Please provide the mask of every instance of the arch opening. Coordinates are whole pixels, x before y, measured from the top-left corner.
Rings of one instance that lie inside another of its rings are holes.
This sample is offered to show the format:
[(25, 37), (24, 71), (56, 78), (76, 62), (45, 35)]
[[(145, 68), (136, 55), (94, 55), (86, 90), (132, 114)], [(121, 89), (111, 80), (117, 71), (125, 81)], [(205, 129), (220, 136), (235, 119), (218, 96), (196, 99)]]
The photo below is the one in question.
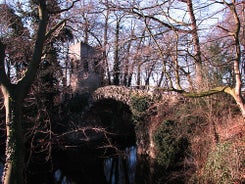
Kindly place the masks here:
[(108, 132), (108, 137), (113, 145), (117, 146), (118, 149), (125, 149), (126, 147), (135, 146), (136, 144), (135, 124), (133, 122), (133, 118), (132, 113), (129, 106), (123, 103), (124, 102), (117, 101), (113, 99), (102, 99), (102, 100), (95, 101), (87, 114), (85, 118), (86, 121), (91, 122), (91, 120), (96, 122), (97, 125), (101, 126), (107, 130)]
[(130, 107), (122, 102), (111, 99), (102, 99), (104, 100), (99, 100), (93, 103), (92, 107), (91, 107), (87, 118), (96, 118), (96, 123), (104, 127), (109, 132), (108, 137), (110, 146), (105, 145), (105, 155), (106, 159), (104, 161), (104, 172), (106, 179), (109, 184), (116, 183), (134, 183), (135, 179), (136, 167), (137, 162), (136, 155), (136, 142), (135, 125), (133, 121), (132, 111), (131, 113)]

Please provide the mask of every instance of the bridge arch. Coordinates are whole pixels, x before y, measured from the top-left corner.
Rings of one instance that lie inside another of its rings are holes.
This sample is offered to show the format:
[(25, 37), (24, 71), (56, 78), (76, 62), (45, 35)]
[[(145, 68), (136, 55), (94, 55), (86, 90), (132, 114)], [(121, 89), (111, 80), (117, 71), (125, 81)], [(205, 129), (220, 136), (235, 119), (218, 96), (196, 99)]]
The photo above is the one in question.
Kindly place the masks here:
[[(126, 106), (131, 114), (131, 119), (129, 120), (131, 124), (134, 128), (133, 133), (135, 136), (135, 143), (137, 146), (137, 150), (138, 154), (149, 154), (150, 152), (149, 150), (151, 142), (149, 132), (148, 132), (150, 124), (148, 119), (142, 118), (147, 111), (150, 106), (154, 104), (154, 102), (158, 100), (159, 96), (148, 91), (132, 88), (128, 88), (124, 86), (118, 86), (110, 85), (112, 86), (107, 86), (99, 88), (93, 92), (92, 97), (92, 106), (96, 106), (101, 103), (111, 103), (111, 102), (119, 104), (124, 104), (124, 108)], [(116, 108), (112, 104), (112, 108)], [(103, 111), (105, 110), (101, 109), (103, 113)]]
[(111, 99), (116, 101), (121, 102), (127, 105), (128, 105), (131, 109), (134, 103), (134, 99), (135, 97), (140, 98), (146, 98), (150, 101), (153, 102), (155, 97), (153, 94), (153, 93), (142, 90), (132, 88), (128, 88), (124, 86), (119, 86), (109, 85), (111, 86), (107, 86), (99, 88), (95, 91), (94, 91), (92, 95), (92, 99), (93, 103), (100, 100)]
[(111, 143), (116, 145), (118, 148), (123, 149), (127, 147), (135, 146), (136, 144), (135, 124), (133, 122), (133, 115), (129, 106), (126, 104), (120, 101), (111, 98), (105, 99), (103, 99), (105, 98), (94, 101), (89, 111), (92, 119), (95, 119), (97, 125), (101, 126), (106, 129), (107, 132), (109, 132), (108, 137), (112, 141)]

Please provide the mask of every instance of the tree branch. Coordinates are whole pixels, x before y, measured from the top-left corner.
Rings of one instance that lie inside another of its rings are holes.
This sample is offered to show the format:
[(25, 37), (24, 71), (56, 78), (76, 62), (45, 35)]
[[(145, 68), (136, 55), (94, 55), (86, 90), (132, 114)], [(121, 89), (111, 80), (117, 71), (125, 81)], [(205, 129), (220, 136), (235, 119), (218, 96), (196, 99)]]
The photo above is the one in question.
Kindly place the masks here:
[(45, 0), (39, 0), (39, 7), (38, 5), (39, 13), (39, 18), (40, 20), (37, 35), (35, 44), (34, 51), (30, 64), (26, 72), (24, 77), (19, 81), (18, 85), (20, 85), (26, 93), (26, 91), (28, 91), (34, 79), (40, 62), (41, 62), (41, 58), (44, 44), (46, 37), (46, 30), (48, 22), (48, 14)]
[(192, 32), (190, 30), (186, 30), (178, 28), (175, 26), (174, 26), (162, 21), (155, 17), (150, 15), (145, 15), (141, 13), (137, 12), (140, 10), (135, 8), (133, 10), (132, 8), (132, 13), (136, 14), (137, 15), (140, 17), (145, 19), (146, 18), (152, 19), (153, 20), (157, 22), (170, 29), (171, 30), (178, 32), (184, 33), (188, 33)]
[(76, 3), (81, 0), (76, 0), (74, 1), (73, 1), (71, 5), (67, 8), (62, 9), (58, 11), (56, 11), (48, 12), (51, 14), (59, 14), (63, 12), (67, 11), (74, 7), (75, 3)]
[(225, 86), (218, 86), (220, 87), (216, 87), (212, 89), (206, 91), (196, 92), (181, 92), (183, 96), (193, 98), (198, 98), (202, 97), (211, 96), (211, 95), (219, 93), (224, 92), (228, 93), (228, 90), (227, 89), (231, 87)]
[(212, 89), (206, 91), (194, 92), (188, 92), (184, 90), (180, 89), (170, 88), (171, 89), (166, 89), (158, 88), (159, 90), (170, 91), (171, 91), (182, 94), (184, 97), (193, 98), (197, 98), (209, 96), (219, 93), (224, 92), (233, 96), (234, 92), (234, 89), (228, 86), (220, 86), (216, 87)]
[(55, 32), (60, 26), (64, 25), (64, 23), (68, 20), (66, 19), (63, 20), (57, 24), (47, 33), (46, 32), (45, 39), (45, 40), (51, 36), (51, 34)]

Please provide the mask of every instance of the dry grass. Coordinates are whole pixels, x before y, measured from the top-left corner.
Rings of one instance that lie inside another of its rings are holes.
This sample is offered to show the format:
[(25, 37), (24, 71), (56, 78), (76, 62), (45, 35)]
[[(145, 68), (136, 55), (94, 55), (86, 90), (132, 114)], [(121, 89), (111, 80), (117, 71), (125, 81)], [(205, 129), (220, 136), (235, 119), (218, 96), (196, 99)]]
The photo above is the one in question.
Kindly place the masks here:
[(234, 138), (241, 138), (245, 136), (245, 124), (242, 117), (238, 115), (234, 117), (228, 115), (227, 119), (223, 120), (223, 123), (219, 124), (217, 127), (217, 131), (219, 135), (220, 139), (221, 142)]

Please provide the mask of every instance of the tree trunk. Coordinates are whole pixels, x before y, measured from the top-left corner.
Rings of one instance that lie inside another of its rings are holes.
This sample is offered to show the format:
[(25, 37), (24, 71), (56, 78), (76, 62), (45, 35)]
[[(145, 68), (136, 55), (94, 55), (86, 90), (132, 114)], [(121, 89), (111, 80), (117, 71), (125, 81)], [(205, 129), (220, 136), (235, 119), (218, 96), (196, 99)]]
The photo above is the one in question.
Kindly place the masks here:
[(241, 61), (242, 55), (241, 50), (241, 46), (239, 37), (241, 29), (241, 24), (236, 8), (234, 8), (235, 6), (235, 1), (231, 4), (227, 4), (230, 10), (233, 15), (235, 26), (234, 32), (230, 32), (233, 36), (234, 41), (235, 49), (236, 52), (234, 61), (233, 66), (235, 77), (235, 86), (233, 96), (237, 104), (241, 111), (244, 120), (245, 122), (245, 103), (243, 98), (241, 88), (242, 90), (242, 78), (240, 70)]
[[(108, 60), (108, 55), (107, 51), (108, 43), (108, 32), (109, 18), (109, 14), (110, 14), (109, 10), (106, 10), (105, 18), (104, 33), (103, 38), (104, 36), (103, 51), (103, 60), (104, 64), (102, 65), (106, 68), (104, 69), (105, 71), (105, 75), (107, 78), (107, 82), (105, 82), (109, 85), (111, 85), (111, 78), (109, 65)], [(107, 2), (108, 4), (108, 1)]]
[(192, 0), (187, 0), (187, 6), (189, 14), (191, 21), (191, 30), (192, 28), (191, 34), (193, 39), (194, 51), (194, 55), (196, 70), (196, 83), (198, 88), (201, 89), (202, 89), (203, 76), (202, 63), (201, 54), (200, 41), (199, 43), (198, 27), (196, 22), (196, 18), (194, 12)]
[(49, 33), (46, 35), (46, 29), (48, 21), (48, 13), (45, 0), (40, 0), (38, 5), (39, 15), (39, 23), (33, 55), (30, 63), (24, 77), (16, 84), (12, 84), (6, 73), (4, 61), (5, 57), (5, 45), (0, 40), (0, 85), (4, 96), (4, 100), (6, 116), (6, 133), (7, 137), (6, 142), (6, 159), (3, 177), (2, 178), (3, 184), (21, 184), (26, 183), (24, 179), (25, 159), (25, 143), (24, 136), (22, 128), (22, 124), (21, 120), (22, 116), (22, 103), (29, 90), (34, 79), (37, 71), (38, 66), (41, 61), (42, 52), (44, 43), (46, 39), (46, 36), (52, 33), (54, 30), (51, 29)]
[(24, 162), (25, 156), (24, 135), (23, 133), (21, 121), (21, 117), (22, 105), (20, 99), (19, 99), (14, 96), (8, 91), (6, 89), (2, 88), (2, 90), (4, 94), (4, 101), (6, 112), (6, 133), (7, 137), (6, 144), (6, 148), (5, 152), (6, 156), (6, 160), (4, 169), (3, 180), (3, 184), (20, 184), (25, 183), (24, 176), (24, 170), (25, 166)]
[(119, 41), (120, 25), (120, 20), (121, 19), (117, 20), (116, 26), (115, 41), (114, 59), (113, 74), (113, 84), (115, 85), (119, 85), (120, 81), (120, 68), (119, 53)]
[(137, 80), (136, 78), (137, 82), (136, 80), (137, 89), (139, 89), (141, 85), (141, 64), (142, 63), (138, 62), (137, 71)]

